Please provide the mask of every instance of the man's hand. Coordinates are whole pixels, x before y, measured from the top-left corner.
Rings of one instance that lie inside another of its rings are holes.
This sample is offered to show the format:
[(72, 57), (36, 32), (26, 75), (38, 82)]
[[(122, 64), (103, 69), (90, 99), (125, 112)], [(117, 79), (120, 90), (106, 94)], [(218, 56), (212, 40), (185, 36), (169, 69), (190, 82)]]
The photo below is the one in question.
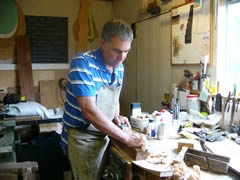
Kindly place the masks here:
[(143, 140), (139, 137), (133, 134), (131, 135), (130, 136), (127, 142), (126, 143), (127, 146), (130, 147), (141, 148), (143, 144)]
[(127, 117), (119, 115), (117, 116), (115, 116), (113, 122), (114, 120), (114, 122), (117, 126), (121, 127), (122, 124), (127, 124), (129, 128), (130, 127), (131, 129), (131, 126)]

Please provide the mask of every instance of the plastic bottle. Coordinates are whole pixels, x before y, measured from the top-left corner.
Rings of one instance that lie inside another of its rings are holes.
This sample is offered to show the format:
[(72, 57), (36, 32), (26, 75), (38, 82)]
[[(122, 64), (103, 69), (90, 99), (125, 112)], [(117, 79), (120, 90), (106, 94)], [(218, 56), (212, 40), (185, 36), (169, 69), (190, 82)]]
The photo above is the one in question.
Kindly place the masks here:
[(147, 138), (149, 139), (156, 138), (156, 125), (153, 119), (149, 119), (149, 122), (147, 130)]
[(157, 136), (157, 138), (161, 140), (164, 139), (165, 139), (167, 129), (165, 128), (167, 128), (167, 124), (161, 119), (159, 124), (158, 127), (157, 133), (158, 131)]
[(177, 120), (179, 118), (180, 108), (178, 102), (178, 101), (177, 99), (175, 104), (174, 102), (173, 111), (173, 118), (171, 119)]

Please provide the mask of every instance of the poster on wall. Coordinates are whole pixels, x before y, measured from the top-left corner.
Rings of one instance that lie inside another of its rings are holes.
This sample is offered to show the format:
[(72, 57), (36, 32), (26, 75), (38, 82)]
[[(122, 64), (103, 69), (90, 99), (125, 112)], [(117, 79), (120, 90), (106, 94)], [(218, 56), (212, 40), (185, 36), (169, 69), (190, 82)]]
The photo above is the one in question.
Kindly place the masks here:
[(172, 9), (172, 15), (171, 38), (171, 57), (172, 65), (193, 64), (200, 64), (200, 62), (204, 62), (205, 57), (211, 57), (211, 32), (210, 9), (211, 6), (209, 1), (204, 1), (196, 1), (195, 3), (191, 3)]

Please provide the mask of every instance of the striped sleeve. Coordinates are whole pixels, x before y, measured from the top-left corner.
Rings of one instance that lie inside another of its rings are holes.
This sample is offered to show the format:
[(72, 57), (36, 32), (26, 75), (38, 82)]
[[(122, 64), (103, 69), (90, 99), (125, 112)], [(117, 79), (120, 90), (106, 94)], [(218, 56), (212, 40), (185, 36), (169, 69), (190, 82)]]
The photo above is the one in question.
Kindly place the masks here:
[(71, 85), (72, 91), (75, 96), (95, 96), (94, 91), (95, 93), (96, 89), (93, 79), (93, 75), (89, 67), (89, 62), (86, 60), (82, 58), (78, 59), (73, 60), (69, 73), (69, 80)]

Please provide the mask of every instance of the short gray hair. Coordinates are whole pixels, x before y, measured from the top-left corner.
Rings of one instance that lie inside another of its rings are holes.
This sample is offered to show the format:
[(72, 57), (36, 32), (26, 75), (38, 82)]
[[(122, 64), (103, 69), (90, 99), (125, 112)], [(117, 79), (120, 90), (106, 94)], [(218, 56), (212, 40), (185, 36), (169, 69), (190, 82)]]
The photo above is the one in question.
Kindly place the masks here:
[(118, 19), (113, 19), (105, 24), (103, 28), (101, 37), (105, 40), (108, 41), (110, 41), (113, 37), (118, 36), (123, 40), (133, 40), (133, 33), (131, 28), (130, 25), (122, 20)]

